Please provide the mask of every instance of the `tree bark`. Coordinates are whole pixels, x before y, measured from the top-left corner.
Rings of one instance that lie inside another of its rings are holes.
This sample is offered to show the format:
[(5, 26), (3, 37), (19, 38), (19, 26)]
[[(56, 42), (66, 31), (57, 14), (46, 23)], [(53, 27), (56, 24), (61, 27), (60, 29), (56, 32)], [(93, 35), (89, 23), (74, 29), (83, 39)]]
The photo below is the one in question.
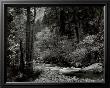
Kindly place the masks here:
[(23, 51), (22, 40), (20, 38), (20, 54), (21, 52), (20, 59), (20, 65), (19, 69), (21, 73), (24, 73), (24, 62), (23, 55)]
[(60, 28), (59, 33), (60, 31), (61, 35), (64, 35), (65, 33), (65, 15), (64, 10), (61, 10), (60, 13)]
[(79, 43), (79, 33), (77, 25), (75, 23), (75, 28), (77, 40), (77, 43)]
[(31, 65), (31, 46), (30, 35), (31, 31), (30, 33), (31, 26), (30, 19), (30, 7), (27, 7), (27, 17), (26, 30), (26, 63), (28, 70), (31, 70), (32, 66)]
[(36, 12), (36, 7), (34, 7), (34, 16), (33, 23), (31, 29), (32, 27), (31, 32), (31, 36), (30, 34), (31, 38), (30, 36), (31, 46), (31, 52), (30, 57), (33, 58), (33, 47), (34, 35), (33, 37), (35, 28), (36, 23), (35, 25)]

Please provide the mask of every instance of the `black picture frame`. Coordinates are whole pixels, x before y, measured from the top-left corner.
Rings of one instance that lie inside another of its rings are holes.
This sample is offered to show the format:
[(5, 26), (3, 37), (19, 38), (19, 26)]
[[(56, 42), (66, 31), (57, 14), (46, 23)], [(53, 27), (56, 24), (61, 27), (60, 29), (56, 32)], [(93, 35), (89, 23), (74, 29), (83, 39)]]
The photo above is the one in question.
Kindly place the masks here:
[[(0, 88), (25, 88), (23, 87), (32, 88), (47, 88), (49, 87), (58, 88), (56, 87), (61, 88), (59, 87), (64, 88), (110, 88), (110, 70), (109, 72), (110, 66), (110, 53), (109, 55), (110, 49), (110, 24), (109, 26), (110, 22), (110, 1), (108, 0), (1, 0), (0, 3)], [(62, 5), (68, 4), (72, 5), (77, 4), (94, 4), (99, 5), (101, 4), (105, 6), (105, 82), (103, 83), (39, 83), (41, 84), (33, 83), (26, 83), (28, 82), (22, 83), (24, 82), (20, 83), (6, 83), (5, 80), (6, 79), (5, 74), (6, 76), (5, 67), (5, 39), (4, 32), (6, 28), (5, 21), (7, 18), (5, 16), (6, 12), (5, 11), (5, 7), (10, 5), (13, 6), (23, 6), (24, 3), (27, 7), (28, 4), (29, 6), (32, 5)]]

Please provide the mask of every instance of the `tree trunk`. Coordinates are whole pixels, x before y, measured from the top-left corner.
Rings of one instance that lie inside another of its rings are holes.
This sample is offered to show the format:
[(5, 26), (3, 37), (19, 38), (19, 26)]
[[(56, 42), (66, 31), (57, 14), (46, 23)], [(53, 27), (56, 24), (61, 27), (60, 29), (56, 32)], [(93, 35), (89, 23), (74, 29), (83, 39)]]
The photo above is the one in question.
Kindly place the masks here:
[(31, 52), (30, 57), (33, 58), (33, 47), (34, 35), (33, 37), (35, 28), (36, 23), (35, 25), (36, 12), (36, 7), (34, 7), (34, 15), (33, 24), (31, 28), (31, 36), (30, 34), (31, 38), (30, 36), (31, 46)]
[(79, 33), (77, 25), (75, 25), (76, 36), (77, 38), (77, 43), (79, 43)]
[(23, 51), (22, 40), (20, 38), (20, 54), (21, 52), (20, 59), (20, 65), (19, 69), (21, 73), (24, 73), (24, 64), (23, 55)]
[(65, 15), (64, 10), (61, 10), (60, 13), (60, 28), (59, 33), (60, 31), (61, 35), (64, 35), (65, 33)]
[(30, 7), (27, 7), (27, 17), (26, 30), (26, 63), (27, 69), (31, 71), (32, 69), (31, 56), (31, 45), (30, 36), (31, 30), (30, 32), (31, 27), (30, 18)]

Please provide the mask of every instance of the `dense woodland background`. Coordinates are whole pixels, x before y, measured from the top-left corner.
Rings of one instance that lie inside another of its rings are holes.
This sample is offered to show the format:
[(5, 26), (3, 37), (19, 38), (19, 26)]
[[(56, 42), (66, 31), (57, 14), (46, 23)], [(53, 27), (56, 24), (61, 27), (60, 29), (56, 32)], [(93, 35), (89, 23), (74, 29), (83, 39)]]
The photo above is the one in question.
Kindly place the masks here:
[[(104, 7), (102, 6), (63, 6), (41, 7), (34, 7), (29, 6), (25, 7), (7, 7), (7, 33), (5, 33), (6, 39), (6, 55), (7, 81), (9, 82), (18, 81), (32, 81), (37, 83), (40, 82), (66, 82), (70, 80), (72, 82), (84, 82), (98, 80), (103, 80), (104, 78), (103, 73), (104, 75)], [(84, 68), (88, 67), (92, 69), (95, 73), (91, 75), (87, 76), (89, 75), (84, 76), (85, 72), (88, 74), (89, 70), (86, 69), (84, 72), (80, 71), (83, 76), (77, 77), (78, 72), (75, 75), (71, 74), (73, 76), (63, 74), (59, 74), (58, 71), (54, 70), (49, 70), (47, 71), (46, 67), (54, 67), (58, 70), (59, 69), (69, 68), (67, 69), (74, 68), (80, 68), (84, 70)], [(98, 79), (96, 75), (100, 76)], [(93, 78), (88, 78), (88, 77), (92, 77)]]

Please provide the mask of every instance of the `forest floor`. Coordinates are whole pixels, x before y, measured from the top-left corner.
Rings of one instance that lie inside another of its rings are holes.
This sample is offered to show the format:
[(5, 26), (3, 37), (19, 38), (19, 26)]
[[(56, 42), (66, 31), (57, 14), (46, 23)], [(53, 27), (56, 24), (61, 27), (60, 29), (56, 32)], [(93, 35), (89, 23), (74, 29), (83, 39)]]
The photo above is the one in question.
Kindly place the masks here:
[(45, 65), (39, 65), (38, 67), (38, 65), (33, 69), (37, 71), (38, 69), (42, 69), (42, 71), (40, 75), (35, 79), (34, 80), (33, 82), (38, 83), (65, 83), (70, 82), (68, 83), (79, 82), (104, 82), (103, 75), (102, 73), (95, 74), (91, 74), (91, 72), (89, 73), (81, 73), (79, 72), (75, 74), (70, 74), (66, 75), (61, 73), (60, 70), (65, 68), (63, 67), (53, 66), (51, 66), (47, 65), (49, 66)]

